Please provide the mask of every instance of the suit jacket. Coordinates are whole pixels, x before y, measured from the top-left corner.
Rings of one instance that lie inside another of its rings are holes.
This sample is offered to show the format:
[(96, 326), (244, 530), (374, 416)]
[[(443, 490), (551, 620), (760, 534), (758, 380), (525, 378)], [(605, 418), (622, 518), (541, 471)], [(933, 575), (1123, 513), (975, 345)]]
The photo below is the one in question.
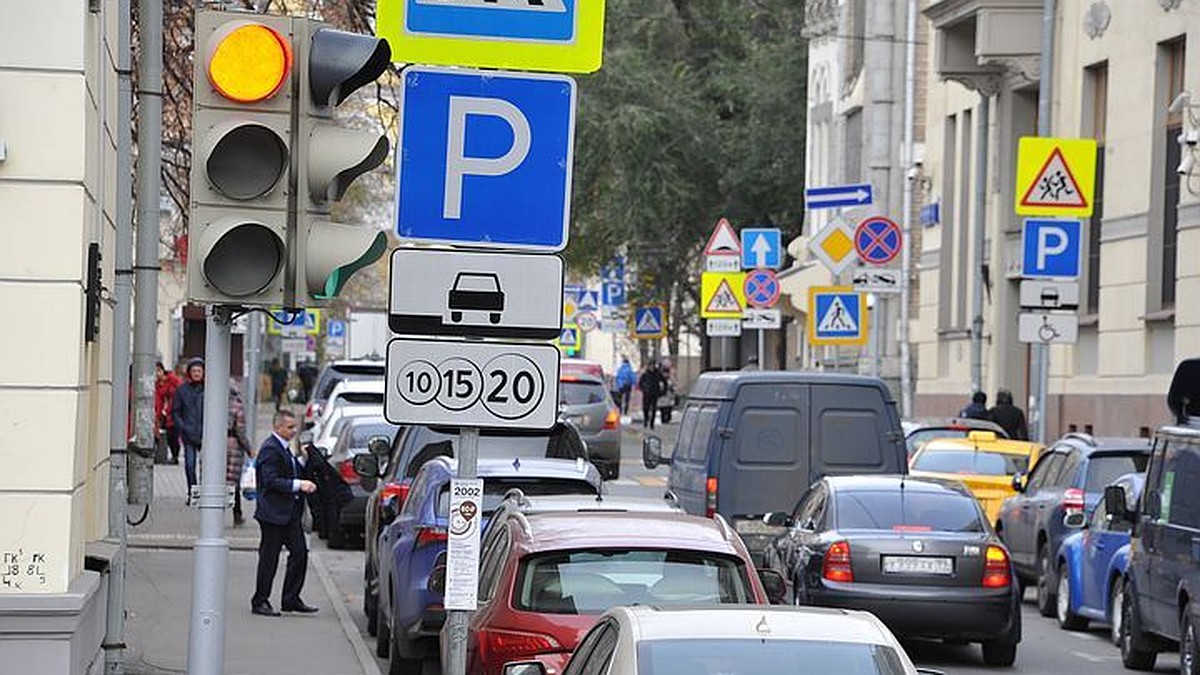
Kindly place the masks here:
[(295, 480), (305, 478), (305, 472), (298, 459), (294, 459), (289, 449), (285, 446), (272, 434), (263, 442), (256, 460), (257, 502), (255, 518), (260, 521), (277, 525), (287, 525), (294, 520), (299, 522), (303, 512), (303, 494), (293, 489)]

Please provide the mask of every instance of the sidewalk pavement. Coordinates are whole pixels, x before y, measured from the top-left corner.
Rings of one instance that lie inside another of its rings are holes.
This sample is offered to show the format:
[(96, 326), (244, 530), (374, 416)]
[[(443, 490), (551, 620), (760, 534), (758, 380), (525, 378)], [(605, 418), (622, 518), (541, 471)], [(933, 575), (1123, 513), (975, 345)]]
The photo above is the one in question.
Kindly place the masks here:
[[(259, 527), (253, 517), (255, 505), (243, 503), (247, 523), (234, 529), (231, 510), (227, 511), (225, 535), (230, 545), (226, 592), (224, 674), (229, 675), (294, 675), (298, 673), (320, 673), (324, 675), (379, 675), (379, 670), (317, 552), (311, 550), (303, 599), (321, 610), (313, 615), (286, 614), (281, 617), (263, 617), (250, 614), (249, 600), (255, 584)], [(189, 636), (193, 571), (192, 545), (198, 531), (199, 511), (185, 503), (186, 484), (182, 465), (156, 464), (153, 504), (143, 524), (129, 527), (129, 550), (126, 583), (127, 636), (127, 672), (131, 675), (160, 675), (186, 672)], [(279, 608), (286, 553), (282, 554), (271, 603)], [(260, 437), (269, 432), (269, 413), (266, 425), (259, 424)], [(130, 508), (130, 518), (135, 519), (141, 514)]]

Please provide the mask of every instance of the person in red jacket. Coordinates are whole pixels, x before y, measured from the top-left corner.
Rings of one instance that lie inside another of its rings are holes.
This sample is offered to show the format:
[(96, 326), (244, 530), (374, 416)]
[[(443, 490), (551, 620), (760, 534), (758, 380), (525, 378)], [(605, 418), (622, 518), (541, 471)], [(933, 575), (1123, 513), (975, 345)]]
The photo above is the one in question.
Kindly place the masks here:
[(175, 372), (166, 370), (162, 362), (156, 362), (156, 371), (155, 401), (156, 429), (156, 442), (164, 433), (170, 453), (169, 463), (178, 465), (180, 448), (178, 434), (175, 430), (172, 412), (172, 405), (175, 392), (182, 380)]

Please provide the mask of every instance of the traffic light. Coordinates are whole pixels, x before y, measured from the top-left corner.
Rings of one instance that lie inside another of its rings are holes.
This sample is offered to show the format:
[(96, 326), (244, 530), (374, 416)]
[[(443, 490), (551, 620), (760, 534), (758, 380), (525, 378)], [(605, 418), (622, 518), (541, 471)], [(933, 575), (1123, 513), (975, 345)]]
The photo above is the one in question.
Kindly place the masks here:
[(377, 228), (339, 224), (330, 220), (330, 207), (341, 199), (354, 179), (380, 165), (390, 152), (387, 138), (381, 134), (336, 126), (333, 122), (334, 109), (357, 89), (376, 80), (389, 67), (391, 54), (387, 41), (375, 37), (339, 31), (308, 20), (297, 34), (298, 65), (301, 75), (297, 153), (299, 204), (299, 218), (291, 258), (296, 281), (291, 306), (320, 306), (340, 292), (347, 279), (359, 269), (380, 259), (388, 244), (385, 234)]
[(195, 302), (250, 306), (319, 307), (338, 294), (352, 273), (380, 258), (387, 246), (386, 236), (379, 229), (340, 224), (330, 220), (330, 208), (358, 176), (380, 165), (389, 154), (388, 140), (380, 134), (338, 127), (332, 121), (334, 108), (359, 88), (377, 79), (391, 63), (388, 42), (374, 37), (337, 31), (311, 19), (203, 10), (197, 12), (188, 273), (188, 299)]
[(255, 305), (279, 305), (284, 303), (288, 231), (288, 182), (291, 151), (291, 116), (294, 67), (290, 18), (215, 12), (198, 12), (196, 20), (196, 51), (194, 60), (193, 157), (189, 227), (188, 299), (198, 302)]

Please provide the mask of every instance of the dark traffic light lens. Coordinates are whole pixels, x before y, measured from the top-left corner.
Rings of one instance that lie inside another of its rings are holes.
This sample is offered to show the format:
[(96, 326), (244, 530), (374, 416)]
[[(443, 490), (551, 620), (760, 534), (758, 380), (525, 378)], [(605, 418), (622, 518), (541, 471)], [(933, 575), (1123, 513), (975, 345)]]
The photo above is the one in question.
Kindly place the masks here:
[(232, 199), (245, 200), (257, 198), (271, 191), (287, 170), (288, 153), (286, 144), (274, 131), (265, 126), (251, 123), (238, 126), (221, 136), (209, 155), (206, 168), (208, 178), (215, 190)]
[(204, 275), (210, 284), (223, 294), (236, 297), (252, 296), (265, 290), (277, 276), (283, 264), (284, 244), (273, 230), (259, 223), (247, 222), (234, 226), (221, 235), (209, 251), (203, 262)]

